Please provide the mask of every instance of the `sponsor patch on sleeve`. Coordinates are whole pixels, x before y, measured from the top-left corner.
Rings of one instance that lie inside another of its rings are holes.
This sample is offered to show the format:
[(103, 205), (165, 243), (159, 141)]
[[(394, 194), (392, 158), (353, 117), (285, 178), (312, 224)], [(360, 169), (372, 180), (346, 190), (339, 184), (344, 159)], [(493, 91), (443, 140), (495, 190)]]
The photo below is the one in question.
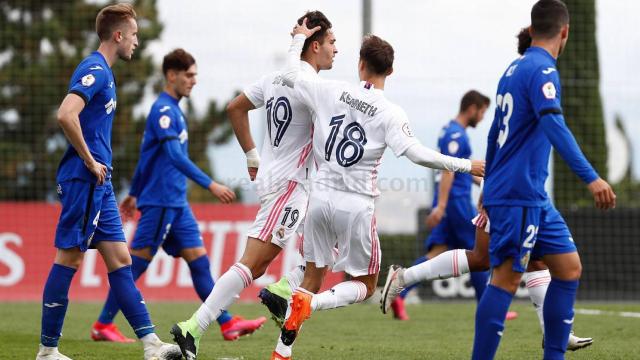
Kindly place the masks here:
[(548, 82), (543, 85), (542, 90), (543, 93), (546, 99), (554, 99), (556, 96), (556, 90), (555, 86), (552, 82)]
[(412, 131), (408, 122), (405, 122), (402, 126), (402, 130), (406, 136), (411, 137), (415, 136), (414, 135)]
[(87, 74), (81, 78), (81, 82), (83, 86), (88, 87), (92, 86), (95, 82), (95, 77), (91, 74)]
[(162, 129), (168, 129), (170, 125), (171, 121), (170, 117), (166, 115), (162, 115), (159, 120), (159, 124)]

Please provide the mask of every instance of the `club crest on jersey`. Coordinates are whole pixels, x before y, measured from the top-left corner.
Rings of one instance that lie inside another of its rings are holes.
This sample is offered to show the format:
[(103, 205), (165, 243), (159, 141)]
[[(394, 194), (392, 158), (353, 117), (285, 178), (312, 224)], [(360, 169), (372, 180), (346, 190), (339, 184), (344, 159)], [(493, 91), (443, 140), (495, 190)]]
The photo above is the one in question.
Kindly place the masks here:
[(168, 129), (170, 125), (171, 121), (171, 119), (169, 116), (165, 115), (162, 115), (159, 120), (159, 124), (162, 129)]
[(456, 154), (459, 148), (459, 145), (457, 141), (450, 141), (448, 144), (448, 152), (451, 154)]
[(83, 86), (88, 87), (92, 86), (95, 82), (95, 77), (91, 74), (87, 74), (81, 78), (81, 82)]
[(543, 93), (546, 99), (554, 99), (556, 96), (556, 90), (555, 86), (552, 82), (548, 82), (543, 85), (542, 90)]
[(402, 130), (406, 136), (411, 137), (415, 136), (414, 135), (410, 127), (408, 122), (407, 122), (402, 125)]

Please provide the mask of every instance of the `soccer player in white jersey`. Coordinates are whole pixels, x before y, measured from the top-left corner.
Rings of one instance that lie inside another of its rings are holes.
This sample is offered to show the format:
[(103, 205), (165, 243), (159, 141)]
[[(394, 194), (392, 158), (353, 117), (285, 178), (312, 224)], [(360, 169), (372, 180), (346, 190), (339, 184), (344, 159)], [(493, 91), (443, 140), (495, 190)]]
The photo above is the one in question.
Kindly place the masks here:
[[(314, 112), (313, 152), (319, 167), (312, 180), (308, 212), (305, 222), (303, 250), (306, 266), (303, 282), (293, 295), (276, 349), (272, 354), (272, 359), (290, 359), (293, 342), (302, 324), (314, 311), (336, 308), (365, 300), (374, 292), (379, 270), (381, 254), (374, 213), (375, 199), (380, 193), (377, 187), (377, 170), (386, 147), (390, 146), (396, 156), (406, 156), (415, 163), (425, 166), (453, 171), (469, 172), (482, 177), (485, 162), (449, 157), (424, 147), (413, 137), (407, 117), (402, 109), (385, 98), (383, 91), (386, 77), (392, 73), (393, 49), (387, 42), (375, 36), (367, 36), (362, 44), (358, 69), (361, 82), (357, 84), (325, 80), (305, 74), (297, 60), (306, 38), (319, 29), (309, 30), (304, 20), (302, 25), (294, 27), (294, 38), (287, 57), (287, 68), (283, 75), (283, 84), (292, 87), (296, 96)], [(327, 291), (316, 295), (328, 267), (351, 275), (352, 280), (340, 283)], [(339, 251), (336, 258), (333, 249), (337, 242)]]
[[(219, 278), (213, 290), (204, 303), (189, 320), (174, 325), (171, 331), (187, 359), (196, 359), (200, 338), (209, 325), (219, 316), (221, 311), (231, 305), (241, 291), (250, 285), (253, 280), (263, 275), (267, 267), (293, 237), (298, 226), (305, 216), (308, 199), (307, 179), (312, 165), (312, 113), (291, 88), (283, 86), (281, 72), (272, 72), (248, 87), (230, 103), (227, 110), (238, 141), (246, 154), (249, 177), (256, 182), (261, 206), (254, 223), (249, 231), (247, 244), (241, 259)], [(309, 12), (299, 19), (300, 24), (304, 17), (320, 30), (304, 42), (304, 49), (301, 56), (299, 51), (297, 58), (298, 65), (308, 77), (318, 77), (317, 71), (331, 69), (336, 52), (335, 39), (329, 20), (319, 11)], [(248, 111), (264, 106), (267, 113), (267, 128), (260, 157), (249, 130)], [(296, 267), (287, 277), (296, 287), (302, 281), (303, 269)]]

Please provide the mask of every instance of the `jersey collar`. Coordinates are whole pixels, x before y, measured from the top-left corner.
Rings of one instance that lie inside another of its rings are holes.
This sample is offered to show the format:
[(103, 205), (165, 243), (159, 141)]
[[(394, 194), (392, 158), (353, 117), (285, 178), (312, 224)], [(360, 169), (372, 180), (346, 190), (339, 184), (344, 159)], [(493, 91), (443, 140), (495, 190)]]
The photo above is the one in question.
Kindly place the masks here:
[(301, 60), (301, 70), (302, 72), (316, 75), (318, 74), (311, 64), (303, 60)]
[(365, 81), (360, 81), (360, 87), (366, 89), (364, 90), (369, 90), (374, 92), (383, 93), (383, 91), (384, 90), (375, 88), (373, 84), (369, 82)]
[(540, 54), (551, 60), (555, 65), (557, 60), (546, 50), (540, 47), (536, 46), (530, 46), (532, 47), (528, 48), (525, 54), (530, 53), (536, 53)]
[(163, 90), (160, 94), (160, 97), (163, 97), (175, 105), (178, 106), (179, 102), (179, 100), (173, 97), (166, 92), (164, 91)]
[(96, 50), (97, 51), (93, 51), (91, 55), (95, 55), (103, 64), (110, 72), (111, 70), (111, 69), (103, 54)]

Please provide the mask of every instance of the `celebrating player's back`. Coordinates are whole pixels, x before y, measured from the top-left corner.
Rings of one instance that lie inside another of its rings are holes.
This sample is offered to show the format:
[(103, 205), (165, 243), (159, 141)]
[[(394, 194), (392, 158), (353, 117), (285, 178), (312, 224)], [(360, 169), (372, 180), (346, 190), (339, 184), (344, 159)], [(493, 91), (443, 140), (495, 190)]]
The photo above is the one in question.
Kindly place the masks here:
[[(313, 177), (308, 211), (304, 229), (304, 257), (307, 264), (303, 281), (292, 297), (288, 315), (271, 359), (289, 359), (295, 339), (302, 323), (310, 316), (312, 311), (325, 310), (360, 302), (371, 296), (376, 285), (381, 255), (375, 220), (375, 199), (380, 193), (377, 187), (377, 169), (387, 145), (393, 150), (396, 156), (407, 156), (412, 162), (425, 166), (484, 175), (484, 162), (445, 156), (423, 146), (414, 138), (404, 111), (386, 99), (383, 92), (386, 77), (392, 73), (394, 51), (390, 44), (376, 36), (369, 36), (364, 39), (360, 50), (359, 75), (362, 82), (358, 84), (325, 80), (307, 76), (301, 71), (298, 59), (304, 40), (318, 29), (309, 30), (305, 21), (294, 28), (294, 39), (288, 54), (287, 69), (283, 74), (283, 82), (294, 89), (296, 94), (314, 113), (313, 149), (318, 166), (317, 174)], [(342, 282), (330, 290), (317, 294), (328, 267), (335, 271), (344, 271), (353, 277), (350, 281)], [(333, 253), (336, 242), (338, 246), (338, 254)]]

